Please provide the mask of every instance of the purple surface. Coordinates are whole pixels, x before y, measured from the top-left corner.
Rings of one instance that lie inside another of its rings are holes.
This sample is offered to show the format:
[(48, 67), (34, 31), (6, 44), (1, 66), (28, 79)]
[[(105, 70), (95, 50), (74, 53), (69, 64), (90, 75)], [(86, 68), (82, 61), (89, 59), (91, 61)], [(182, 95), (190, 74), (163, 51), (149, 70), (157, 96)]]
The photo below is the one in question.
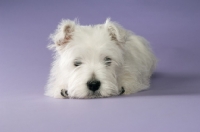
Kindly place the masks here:
[[(5, 1), (0, 1), (0, 132), (43, 132), (50, 131), (65, 132), (63, 131), (74, 132), (78, 131), (97, 132), (134, 132), (200, 132), (200, 51), (200, 1), (196, 0), (172, 0), (164, 1), (158, 0), (150, 1), (146, 0), (100, 1), (89, 0), (85, 1), (80, 0), (75, 2), (59, 1)], [(152, 79), (151, 89), (133, 95), (99, 99), (86, 99), (82, 100), (56, 99), (45, 97), (43, 93), (48, 76), (52, 59), (51, 52), (46, 49), (49, 34), (53, 32), (62, 18), (76, 19), (77, 16), (80, 20), (81, 24), (92, 24), (103, 23), (108, 16), (113, 20), (118, 22), (126, 28), (129, 29), (146, 38), (150, 41), (154, 51), (159, 60), (157, 69)]]

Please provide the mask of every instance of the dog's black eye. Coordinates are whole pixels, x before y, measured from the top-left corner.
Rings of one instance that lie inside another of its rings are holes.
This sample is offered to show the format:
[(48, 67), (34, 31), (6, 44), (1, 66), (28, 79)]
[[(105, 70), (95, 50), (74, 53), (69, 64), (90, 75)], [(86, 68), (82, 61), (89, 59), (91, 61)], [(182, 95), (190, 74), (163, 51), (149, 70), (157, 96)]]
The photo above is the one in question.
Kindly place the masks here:
[(106, 65), (108, 66), (112, 65), (111, 64), (112, 59), (108, 57), (105, 57), (104, 60)]
[(81, 65), (83, 63), (80, 61), (75, 61), (74, 63), (74, 67), (75, 65), (76, 67)]

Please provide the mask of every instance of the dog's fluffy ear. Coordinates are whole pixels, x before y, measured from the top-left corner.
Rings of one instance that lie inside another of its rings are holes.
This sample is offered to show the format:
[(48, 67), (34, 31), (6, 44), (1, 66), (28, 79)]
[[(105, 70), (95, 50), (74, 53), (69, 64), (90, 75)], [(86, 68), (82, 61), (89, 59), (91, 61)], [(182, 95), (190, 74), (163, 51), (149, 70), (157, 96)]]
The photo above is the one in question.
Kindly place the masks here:
[(53, 49), (60, 50), (64, 48), (68, 42), (70, 42), (73, 38), (73, 34), (75, 30), (75, 28), (77, 24), (77, 20), (73, 21), (69, 20), (62, 20), (58, 26), (55, 32), (56, 33), (54, 33), (50, 35), (50, 38), (53, 43), (54, 44), (49, 45), (48, 47), (49, 49)]
[(115, 22), (110, 21), (110, 18), (108, 18), (105, 23), (106, 24), (104, 24), (108, 31), (111, 38), (111, 40), (115, 41), (119, 43), (125, 43), (127, 38), (127, 34), (128, 35), (126, 30), (121, 26), (117, 23)]

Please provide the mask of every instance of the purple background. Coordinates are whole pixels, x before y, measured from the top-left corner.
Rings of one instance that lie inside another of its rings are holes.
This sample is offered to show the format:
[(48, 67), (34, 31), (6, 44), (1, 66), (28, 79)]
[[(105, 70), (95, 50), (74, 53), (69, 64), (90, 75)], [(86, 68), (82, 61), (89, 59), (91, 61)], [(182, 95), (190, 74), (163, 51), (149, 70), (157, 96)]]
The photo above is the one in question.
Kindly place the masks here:
[[(33, 1), (24, 0), (19, 1), (1, 0), (0, 3), (0, 132), (45, 132), (49, 131), (56, 132), (74, 132), (78, 131), (97, 132), (161, 132), (200, 132), (200, 33), (200, 0), (134, 0), (112, 0), (108, 1), (84, 0), (69, 1), (65, 0)], [(152, 78), (152, 82), (151, 89), (133, 95), (99, 99), (78, 99), (74, 100), (64, 99), (55, 99), (47, 97), (43, 95), (44, 89), (48, 76), (52, 59), (52, 53), (46, 49), (49, 34), (53, 32), (62, 18), (72, 19), (79, 18), (81, 24), (94, 24), (103, 23), (108, 16), (113, 20), (118, 22), (126, 28), (131, 30), (149, 40), (159, 61), (155, 74)]]

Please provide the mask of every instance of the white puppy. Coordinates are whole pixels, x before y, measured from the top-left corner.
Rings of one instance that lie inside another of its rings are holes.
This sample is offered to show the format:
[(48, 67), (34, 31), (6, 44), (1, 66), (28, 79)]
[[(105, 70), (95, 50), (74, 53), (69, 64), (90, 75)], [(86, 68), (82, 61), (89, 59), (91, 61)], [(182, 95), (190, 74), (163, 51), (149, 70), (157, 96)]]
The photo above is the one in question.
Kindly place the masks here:
[(57, 98), (86, 98), (105, 97), (123, 94), (131, 94), (148, 88), (149, 86), (150, 77), (155, 67), (156, 60), (147, 42), (144, 38), (140, 37), (125, 29), (118, 24), (107, 19), (104, 24), (84, 26), (80, 25), (77, 21), (66, 20), (62, 20), (54, 34), (53, 33), (50, 37), (53, 43), (48, 48), (55, 50), (54, 63), (53, 61), (49, 80), (45, 91), (45, 95)]

